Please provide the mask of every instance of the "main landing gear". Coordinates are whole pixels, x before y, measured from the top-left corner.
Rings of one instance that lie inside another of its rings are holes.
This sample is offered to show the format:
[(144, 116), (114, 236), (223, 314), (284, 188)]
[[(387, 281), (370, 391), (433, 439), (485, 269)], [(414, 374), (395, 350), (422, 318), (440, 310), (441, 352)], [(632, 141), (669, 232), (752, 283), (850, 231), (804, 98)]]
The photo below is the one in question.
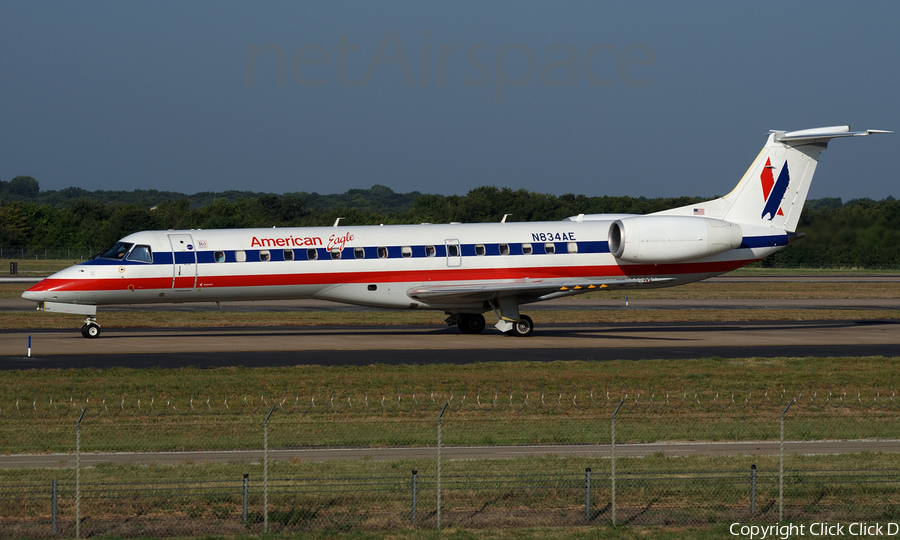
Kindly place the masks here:
[(82, 336), (89, 339), (97, 338), (100, 334), (100, 327), (93, 316), (89, 316), (85, 318), (84, 324), (81, 329)]
[(520, 320), (513, 323), (511, 334), (516, 336), (525, 337), (532, 335), (534, 328), (534, 324), (531, 318), (526, 315), (520, 315)]
[[(461, 333), (466, 334), (477, 334), (482, 333), (485, 328), (486, 324), (484, 316), (480, 314), (464, 313), (450, 314), (446, 321), (448, 325), (457, 325)], [(506, 328), (502, 330), (505, 334), (522, 337), (527, 337), (533, 334), (534, 326), (533, 320), (526, 315), (520, 315), (520, 320), (513, 322), (503, 322)]]
[(460, 314), (460, 321), (458, 322), (458, 326), (461, 332), (465, 334), (480, 334), (485, 328), (486, 324), (484, 316), (480, 314)]

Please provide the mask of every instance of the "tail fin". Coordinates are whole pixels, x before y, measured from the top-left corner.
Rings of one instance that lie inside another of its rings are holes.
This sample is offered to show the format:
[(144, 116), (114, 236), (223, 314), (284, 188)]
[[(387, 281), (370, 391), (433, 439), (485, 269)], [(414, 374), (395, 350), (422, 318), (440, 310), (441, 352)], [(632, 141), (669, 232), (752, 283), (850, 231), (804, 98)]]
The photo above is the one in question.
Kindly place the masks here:
[(703, 215), (731, 222), (765, 226), (792, 232), (796, 229), (821, 152), (833, 138), (867, 135), (873, 133), (892, 133), (879, 130), (851, 132), (848, 126), (834, 126), (789, 132), (771, 131), (766, 144), (734, 190), (724, 197), (692, 206), (661, 212), (666, 214)]

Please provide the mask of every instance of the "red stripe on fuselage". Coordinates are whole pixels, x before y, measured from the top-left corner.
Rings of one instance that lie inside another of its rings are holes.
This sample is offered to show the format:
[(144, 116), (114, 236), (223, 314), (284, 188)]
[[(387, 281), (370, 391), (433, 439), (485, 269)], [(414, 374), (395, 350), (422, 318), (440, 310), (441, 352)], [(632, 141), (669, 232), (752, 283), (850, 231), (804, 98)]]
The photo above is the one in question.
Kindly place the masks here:
[[(342, 284), (346, 283), (441, 282), (455, 282), (496, 280), (606, 277), (632, 277), (708, 273), (724, 273), (748, 264), (754, 260), (650, 265), (504, 268), (500, 269), (462, 269), (383, 271), (237, 275), (223, 276), (197, 276), (198, 288), (211, 287), (219, 288), (238, 287)], [(129, 286), (139, 290), (172, 288), (172, 277), (156, 277), (152, 278), (112, 278), (62, 279), (47, 278), (27, 290), (31, 292), (96, 291), (128, 290)]]

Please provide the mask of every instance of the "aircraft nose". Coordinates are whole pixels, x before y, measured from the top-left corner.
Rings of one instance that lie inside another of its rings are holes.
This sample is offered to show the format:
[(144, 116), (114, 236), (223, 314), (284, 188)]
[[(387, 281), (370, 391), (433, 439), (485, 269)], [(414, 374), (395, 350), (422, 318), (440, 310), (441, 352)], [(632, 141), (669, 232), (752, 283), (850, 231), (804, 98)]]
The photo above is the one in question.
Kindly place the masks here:
[(42, 285), (43, 281), (36, 284), (25, 291), (21, 295), (23, 299), (36, 302), (40, 302), (44, 300), (46, 291)]
[(29, 290), (22, 293), (22, 298), (30, 301), (39, 302), (43, 300), (44, 294), (43, 292), (33, 292)]

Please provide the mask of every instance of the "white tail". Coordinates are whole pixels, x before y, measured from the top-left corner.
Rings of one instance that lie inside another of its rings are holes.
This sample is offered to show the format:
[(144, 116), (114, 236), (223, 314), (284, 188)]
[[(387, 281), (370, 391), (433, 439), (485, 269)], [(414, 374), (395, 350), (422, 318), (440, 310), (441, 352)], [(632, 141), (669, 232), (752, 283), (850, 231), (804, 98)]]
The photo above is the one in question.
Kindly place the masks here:
[(874, 130), (851, 132), (848, 126), (834, 126), (792, 132), (772, 131), (764, 147), (733, 191), (724, 197), (690, 206), (666, 211), (659, 213), (677, 215), (701, 215), (736, 223), (770, 227), (791, 232), (796, 230), (821, 151), (827, 147), (828, 141), (834, 138), (867, 135), (873, 133), (892, 133), (888, 131)]

